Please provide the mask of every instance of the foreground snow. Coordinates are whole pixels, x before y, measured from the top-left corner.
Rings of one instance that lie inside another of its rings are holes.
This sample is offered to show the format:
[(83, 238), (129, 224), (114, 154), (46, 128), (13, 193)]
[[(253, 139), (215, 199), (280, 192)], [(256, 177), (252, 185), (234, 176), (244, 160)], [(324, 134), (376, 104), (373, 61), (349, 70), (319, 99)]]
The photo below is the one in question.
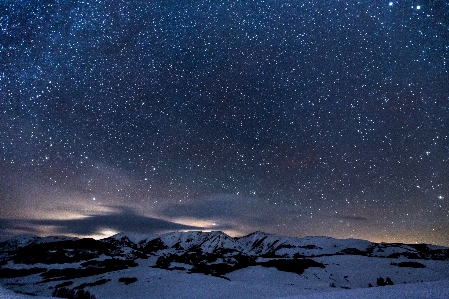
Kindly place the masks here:
[(48, 299), (53, 297), (32, 296), (31, 296), (20, 294), (15, 293), (0, 286), (0, 299)]
[[(41, 238), (26, 236), (0, 242), (0, 285), (9, 290), (0, 289), (0, 298), (26, 299), (51, 297), (31, 297), (13, 292), (49, 296), (60, 291), (71, 292), (82, 289), (92, 294), (98, 299), (147, 298), (160, 299), (180, 299), (203, 298), (213, 299), (232, 298), (257, 299), (307, 299), (384, 298), (449, 299), (449, 249), (432, 245), (420, 244), (401, 244), (373, 243), (363, 240), (341, 240), (325, 237), (294, 238), (270, 235), (258, 232), (239, 238), (232, 238), (221, 232), (176, 232), (157, 236), (140, 236), (123, 234), (97, 241), (92, 239), (68, 240), (61, 238)], [(386, 281), (395, 285), (382, 286)]]
[(339, 291), (326, 293), (282, 297), (282, 299), (351, 299), (355, 298), (362, 299), (378, 299), (383, 298), (406, 299), (449, 299), (449, 280), (443, 280), (445, 281), (440, 281), (421, 283), (389, 286)]
[[(449, 280), (411, 284), (380, 287), (369, 288), (349, 290), (343, 290), (332, 292), (318, 293), (314, 293), (306, 295), (301, 295), (276, 298), (279, 299), (353, 299), (351, 298), (366, 299), (393, 298), (398, 299), (445, 299), (449, 298)], [(0, 299), (48, 299), (52, 297), (40, 297), (17, 294), (0, 287)], [(141, 292), (136, 296), (126, 298), (151, 298), (151, 295)], [(224, 298), (238, 298), (236, 297), (230, 297), (230, 294), (222, 294)], [(240, 298), (254, 298), (249, 293), (247, 297), (237, 297)], [(193, 292), (190, 298), (197, 298)], [(215, 291), (220, 293), (220, 288)], [(98, 297), (98, 299), (104, 298), (106, 297)]]

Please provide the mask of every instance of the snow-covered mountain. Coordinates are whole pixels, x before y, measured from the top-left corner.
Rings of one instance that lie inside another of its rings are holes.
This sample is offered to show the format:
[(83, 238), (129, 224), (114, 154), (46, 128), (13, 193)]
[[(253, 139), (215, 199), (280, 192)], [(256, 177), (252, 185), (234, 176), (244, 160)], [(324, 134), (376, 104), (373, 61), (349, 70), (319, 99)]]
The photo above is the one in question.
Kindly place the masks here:
[(281, 237), (275, 235), (271, 235), (261, 232), (256, 232), (238, 239), (239, 243), (243, 244), (243, 246), (249, 254), (257, 255), (261, 255), (289, 257), (298, 256), (307, 257), (331, 254), (337, 254), (342, 252), (345, 250), (351, 250), (365, 252), (375, 244), (365, 240), (347, 239), (343, 240), (326, 237), (307, 237), (303, 238)]
[[(53, 295), (68, 298), (93, 295), (97, 298), (143, 298), (136, 289), (153, 292), (149, 298), (234, 298), (268, 298), (334, 291), (338, 289), (377, 287), (386, 285), (449, 280), (449, 248), (424, 244), (374, 243), (364, 240), (350, 239), (336, 239), (328, 237), (311, 237), (299, 238), (279, 236), (256, 232), (243, 237), (233, 238), (222, 232), (192, 232), (176, 232), (159, 235), (142, 235), (122, 233), (101, 240), (60, 237), (40, 237), (25, 235), (6, 240), (0, 241), (0, 283), (6, 288), (23, 293), (46, 296)], [(221, 289), (220, 294), (213, 293), (214, 288)], [(177, 288), (168, 287), (174, 284)]]
[(35, 244), (55, 242), (67, 240), (76, 240), (76, 238), (63, 236), (59, 236), (39, 237), (34, 235), (26, 234), (18, 235), (10, 238), (3, 237), (5, 238), (0, 238), (0, 252), (11, 251), (28, 245)]
[(153, 253), (165, 250), (178, 253), (195, 249), (205, 253), (212, 253), (216, 251), (234, 251), (251, 256), (272, 257), (314, 257), (326, 255), (361, 255), (377, 257), (396, 257), (403, 256), (412, 258), (447, 259), (449, 251), (446, 247), (423, 244), (381, 243), (373, 243), (369, 241), (356, 239), (338, 239), (320, 236), (299, 238), (273, 235), (260, 232), (255, 232), (243, 237), (233, 238), (220, 231), (208, 232), (193, 231), (189, 232), (174, 232), (158, 236), (147, 237), (142, 235), (140, 239), (121, 233), (102, 240), (102, 242), (119, 246), (124, 246)]

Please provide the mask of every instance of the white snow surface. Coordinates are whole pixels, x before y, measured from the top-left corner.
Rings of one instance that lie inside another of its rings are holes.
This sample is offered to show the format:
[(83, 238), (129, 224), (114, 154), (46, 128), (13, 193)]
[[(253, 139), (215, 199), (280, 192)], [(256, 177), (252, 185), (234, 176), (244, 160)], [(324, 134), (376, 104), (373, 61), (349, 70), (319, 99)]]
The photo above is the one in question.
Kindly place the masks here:
[(277, 299), (352, 299), (356, 298), (361, 299), (378, 299), (383, 298), (406, 299), (449, 299), (449, 280), (444, 280), (442, 281), (438, 281), (412, 284), (398, 285), (349, 290), (324, 293), (318, 293), (306, 295), (291, 296), (279, 298)]
[(220, 231), (205, 232), (195, 231), (189, 232), (174, 232), (162, 235), (160, 238), (167, 246), (171, 247), (177, 244), (184, 249), (194, 246), (199, 246), (203, 252), (210, 253), (216, 248), (233, 249), (242, 249), (240, 244), (233, 238)]
[(15, 293), (0, 286), (0, 299), (51, 299), (49, 298), (55, 299), (52, 297), (32, 296)]
[[(317, 236), (300, 238), (290, 237), (282, 237), (261, 232), (258, 232), (242, 237), (238, 239), (239, 243), (245, 248), (247, 252), (254, 254), (264, 254), (274, 249), (275, 249), (278, 255), (291, 255), (292, 252), (299, 252), (306, 256), (325, 254), (333, 254), (347, 248), (351, 248), (363, 251), (367, 249), (372, 243), (366, 240), (352, 239), (337, 239), (329, 237)], [(258, 246), (254, 246), (255, 243)]]
[[(152, 240), (158, 238), (170, 248), (159, 251), (164, 254), (190, 248), (199, 248), (206, 253), (214, 252), (216, 248), (234, 249), (258, 256), (260, 261), (271, 259), (260, 255), (274, 251), (279, 255), (292, 257), (295, 252), (311, 257), (314, 261), (324, 264), (325, 268), (309, 267), (300, 276), (294, 273), (278, 271), (277, 268), (254, 265), (231, 272), (219, 277), (179, 270), (170, 270), (154, 268), (158, 256), (151, 256), (147, 259), (136, 259), (139, 266), (87, 277), (75, 278), (71, 287), (87, 283), (91, 284), (100, 280), (107, 280), (106, 284), (84, 287), (99, 299), (138, 298), (182, 299), (199, 298), (217, 299), (226, 298), (261, 299), (307, 299), (385, 298), (410, 299), (449, 299), (449, 260), (409, 259), (403, 256), (396, 258), (386, 258), (390, 254), (403, 251), (413, 252), (417, 250), (407, 245), (390, 246), (381, 244), (373, 254), (379, 257), (345, 254), (336, 254), (349, 249), (364, 251), (372, 244), (368, 241), (355, 239), (343, 240), (326, 237), (311, 237), (301, 238), (283, 237), (257, 232), (241, 238), (233, 238), (221, 232), (191, 232), (176, 232), (160, 235), (118, 234), (112, 237), (122, 248), (124, 255), (131, 252), (130, 243), (143, 245)], [(15, 291), (34, 294), (50, 295), (52, 290), (60, 281), (38, 284), (41, 279), (38, 274), (23, 278), (5, 279), (3, 283)], [(22, 236), (13, 239), (7, 246), (18, 247), (27, 244), (65, 240), (64, 236), (39, 239), (32, 236)], [(30, 265), (15, 264), (10, 261), (6, 266), (10, 268), (25, 268), (36, 266), (48, 268), (79, 267), (79, 263), (47, 265), (42, 264)], [(40, 297), (17, 294), (0, 286), (0, 298), (23, 299), (47, 299), (52, 297)], [(369, 283), (374, 286), (378, 277), (389, 277), (396, 285), (378, 287), (368, 287)], [(398, 267), (397, 262), (414, 261), (424, 264), (425, 268)], [(137, 282), (126, 285), (118, 280), (124, 277), (137, 277)], [(190, 269), (191, 265), (173, 261), (172, 267)], [(20, 284), (25, 278), (28, 282), (26, 286)], [(97, 261), (108, 257), (102, 256)], [(433, 245), (432, 249), (439, 248)]]
[[(254, 298), (299, 299), (351, 299), (355, 298), (362, 299), (380, 299), (384, 298), (405, 299), (449, 299), (449, 280), (411, 284), (369, 288), (329, 292), (311, 293), (305, 295), (297, 295), (285, 297), (256, 297), (250, 294), (234, 296), (232, 293), (226, 292), (222, 293), (221, 288), (215, 288), (215, 293), (221, 293), (221, 297), (213, 297), (216, 298), (235, 298), (250, 299)], [(48, 299), (54, 297), (31, 296), (18, 294), (0, 287), (0, 299)], [(128, 292), (126, 298), (163, 298), (161, 297), (153, 297), (148, 293), (140, 289), (134, 288), (134, 292)], [(206, 297), (197, 297), (197, 295), (205, 295), (197, 292), (198, 287), (189, 290), (180, 297), (174, 296), (170, 298), (208, 298)], [(96, 298), (107, 298), (109, 297), (98, 297)], [(171, 287), (176, 287), (176, 285), (171, 285)], [(174, 279), (173, 283), (177, 282)]]
[(9, 249), (10, 250), (23, 247), (32, 244), (48, 243), (53, 242), (57, 242), (67, 240), (76, 240), (77, 238), (70, 237), (64, 236), (57, 236), (39, 237), (34, 235), (28, 234), (20, 234), (22, 235), (17, 235), (13, 237), (0, 237), (0, 243), (6, 243), (5, 249)]

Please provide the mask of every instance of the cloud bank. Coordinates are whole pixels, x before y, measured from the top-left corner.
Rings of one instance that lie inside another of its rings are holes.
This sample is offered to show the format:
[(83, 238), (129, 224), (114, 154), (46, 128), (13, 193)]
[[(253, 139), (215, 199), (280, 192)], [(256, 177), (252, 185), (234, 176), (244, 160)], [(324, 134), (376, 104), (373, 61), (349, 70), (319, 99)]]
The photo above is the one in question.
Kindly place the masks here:
[(0, 234), (5, 235), (9, 235), (12, 229), (24, 233), (41, 234), (47, 231), (52, 234), (74, 235), (81, 236), (91, 236), (100, 234), (104, 231), (129, 232), (133, 232), (147, 234), (160, 233), (177, 230), (200, 230), (204, 228), (202, 227), (181, 224), (157, 218), (149, 217), (139, 214), (127, 207), (120, 207), (115, 209), (112, 213), (104, 214), (94, 214), (86, 217), (74, 219), (12, 219), (0, 218)]

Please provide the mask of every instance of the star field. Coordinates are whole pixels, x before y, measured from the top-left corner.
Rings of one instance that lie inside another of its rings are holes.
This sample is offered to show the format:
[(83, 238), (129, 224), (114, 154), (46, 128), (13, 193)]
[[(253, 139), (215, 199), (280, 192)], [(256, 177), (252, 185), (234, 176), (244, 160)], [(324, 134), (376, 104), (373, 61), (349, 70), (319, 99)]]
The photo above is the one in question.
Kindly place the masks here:
[(294, 236), (325, 235), (344, 238), (353, 237), (379, 241), (422, 242), (449, 245), (449, 31), (449, 5), (443, 1), (251, 1), (119, 1), (5, 0), (0, 5), (0, 230), (4, 234), (23, 232), (42, 234), (106, 235), (123, 230), (156, 232), (174, 229), (222, 230), (237, 235), (257, 230)]

